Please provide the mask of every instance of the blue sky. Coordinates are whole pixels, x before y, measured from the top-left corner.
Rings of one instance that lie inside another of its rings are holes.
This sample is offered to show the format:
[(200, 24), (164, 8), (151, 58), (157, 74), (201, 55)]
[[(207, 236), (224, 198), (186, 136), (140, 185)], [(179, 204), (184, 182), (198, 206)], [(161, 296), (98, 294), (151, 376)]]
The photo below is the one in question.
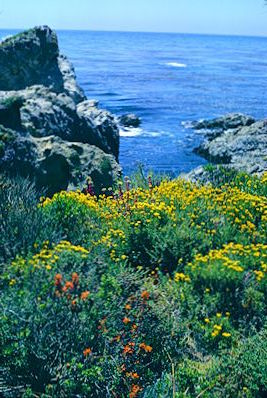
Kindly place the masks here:
[(183, 32), (188, 33), (207, 33), (253, 35), (267, 36), (267, 6), (264, 6), (264, 0), (0, 0), (0, 28), (28, 28), (36, 25), (47, 24), (56, 29), (118, 30), (123, 31)]

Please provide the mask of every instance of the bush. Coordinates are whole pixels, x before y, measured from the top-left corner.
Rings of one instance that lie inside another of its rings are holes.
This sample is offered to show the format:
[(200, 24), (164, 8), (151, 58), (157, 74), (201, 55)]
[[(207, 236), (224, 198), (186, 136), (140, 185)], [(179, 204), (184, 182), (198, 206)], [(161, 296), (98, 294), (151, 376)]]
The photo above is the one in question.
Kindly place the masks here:
[(265, 389), (266, 289), (266, 199), (263, 195), (266, 177), (261, 179), (231, 174), (228, 181), (226, 177), (212, 181), (215, 185), (197, 185), (178, 179), (154, 184), (153, 179), (145, 180), (144, 176), (139, 177), (140, 188), (134, 182), (131, 189), (129, 182), (97, 197), (79, 192), (62, 192), (40, 202), (33, 186), (26, 181), (8, 179), (2, 187), (0, 206), (3, 221), (2, 248), (4, 266), (0, 278), (0, 354), (2, 386), (0, 390), (4, 396), (77, 397), (177, 397), (264, 397)]
[(21, 253), (27, 254), (28, 251), (33, 248), (34, 243), (48, 239), (53, 239), (53, 227), (50, 221), (44, 215), (41, 209), (38, 207), (40, 195), (33, 184), (28, 179), (17, 178), (11, 179), (1, 175), (0, 180), (0, 263), (3, 263)]

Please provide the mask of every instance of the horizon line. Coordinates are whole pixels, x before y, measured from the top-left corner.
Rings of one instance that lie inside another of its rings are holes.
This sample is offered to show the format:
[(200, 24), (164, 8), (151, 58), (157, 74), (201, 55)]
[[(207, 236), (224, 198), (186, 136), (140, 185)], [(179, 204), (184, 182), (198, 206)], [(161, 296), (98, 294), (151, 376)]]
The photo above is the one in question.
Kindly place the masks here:
[[(184, 32), (162, 31), (151, 31), (117, 30), (94, 29), (83, 29), (77, 28), (73, 29), (65, 28), (50, 28), (56, 31), (71, 32), (96, 32), (119, 33), (131, 33), (154, 34), (162, 34), (185, 35), (195, 35), (212, 36), (216, 36), (239, 37), (248, 37), (263, 38), (267, 38), (267, 33), (262, 35), (250, 34), (228, 33), (210, 33), (188, 32)], [(43, 23), (43, 25), (36, 25), (31, 28), (0, 28), (0, 31), (8, 30), (21, 31), (26, 31), (33, 28), (37, 26), (50, 26)]]

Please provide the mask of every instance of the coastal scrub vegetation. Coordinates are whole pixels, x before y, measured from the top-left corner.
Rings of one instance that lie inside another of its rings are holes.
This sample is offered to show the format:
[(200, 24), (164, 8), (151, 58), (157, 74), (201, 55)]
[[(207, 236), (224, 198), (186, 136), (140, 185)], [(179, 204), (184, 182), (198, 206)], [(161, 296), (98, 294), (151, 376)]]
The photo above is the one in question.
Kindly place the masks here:
[(0, 307), (0, 394), (5, 397), (118, 397), (227, 398), (266, 397), (267, 370), (266, 289), (267, 247), (266, 243), (267, 199), (267, 174), (259, 178), (224, 169), (216, 170), (208, 166), (209, 183), (196, 184), (180, 179), (171, 180), (137, 175), (132, 182), (128, 179), (96, 196), (91, 184), (82, 192), (60, 192), (49, 198), (42, 198), (29, 181), (4, 177), (0, 180), (0, 238), (1, 242)]

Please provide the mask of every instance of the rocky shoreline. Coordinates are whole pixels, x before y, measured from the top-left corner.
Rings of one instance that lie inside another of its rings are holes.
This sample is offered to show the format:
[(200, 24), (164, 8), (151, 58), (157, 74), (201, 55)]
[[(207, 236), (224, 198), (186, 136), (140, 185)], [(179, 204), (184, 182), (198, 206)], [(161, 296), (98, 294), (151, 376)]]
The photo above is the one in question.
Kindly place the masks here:
[[(126, 128), (138, 127), (142, 121), (135, 115), (130, 114), (117, 117), (105, 110), (99, 109), (97, 100), (87, 99), (83, 91), (77, 82), (74, 68), (66, 57), (60, 53), (56, 33), (47, 26), (41, 26), (16, 35), (0, 42), (0, 172), (15, 175), (28, 176), (36, 181), (38, 187), (45, 188), (48, 195), (60, 190), (81, 189), (87, 184), (88, 179), (93, 183), (96, 193), (112, 185), (122, 172), (118, 162), (119, 154), (119, 126)], [(257, 121), (252, 117), (241, 114), (230, 114), (216, 119), (193, 122), (190, 126), (205, 139), (195, 152), (213, 164), (218, 164), (261, 176), (267, 169), (267, 120)], [(203, 180), (205, 173), (205, 167), (199, 167), (185, 176), (191, 180), (196, 181)]]

